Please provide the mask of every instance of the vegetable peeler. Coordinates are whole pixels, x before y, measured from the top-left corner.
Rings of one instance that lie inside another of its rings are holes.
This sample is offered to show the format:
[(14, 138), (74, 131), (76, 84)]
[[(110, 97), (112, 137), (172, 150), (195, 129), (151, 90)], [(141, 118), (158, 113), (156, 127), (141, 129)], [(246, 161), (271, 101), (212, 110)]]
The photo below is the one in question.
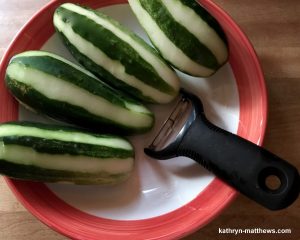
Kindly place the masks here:
[[(168, 159), (179, 156), (184, 156), (192, 159), (203, 166), (225, 182), (241, 193), (265, 207), (272, 210), (277, 210), (285, 208), (292, 204), (297, 198), (299, 194), (300, 180), (299, 174), (296, 168), (291, 164), (263, 148), (249, 141), (218, 127), (213, 124), (206, 118), (201, 100), (197, 96), (182, 89), (181, 92), (181, 97), (173, 111), (169, 117), (165, 122), (149, 147), (144, 149), (145, 153), (151, 157), (161, 160)], [(274, 177), (277, 181), (276, 186), (271, 186), (267, 179)]]

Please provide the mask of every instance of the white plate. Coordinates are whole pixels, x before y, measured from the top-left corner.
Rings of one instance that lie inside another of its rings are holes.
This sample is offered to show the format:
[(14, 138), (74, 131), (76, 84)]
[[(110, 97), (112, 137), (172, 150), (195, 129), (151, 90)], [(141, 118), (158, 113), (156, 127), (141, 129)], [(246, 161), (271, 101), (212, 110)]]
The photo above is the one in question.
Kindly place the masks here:
[[(199, 165), (187, 158), (180, 157), (166, 161), (159, 161), (151, 159), (143, 153), (144, 147), (148, 146), (160, 126), (173, 108), (174, 103), (162, 106), (149, 106), (155, 113), (156, 119), (155, 128), (147, 134), (137, 136), (129, 138), (136, 150), (136, 158), (135, 171), (129, 180), (117, 186), (79, 186), (59, 184), (46, 184), (7, 180), (13, 191), (20, 200), (31, 212), (45, 223), (62, 233), (73, 238), (88, 239), (166, 239), (183, 236), (208, 222), (228, 204), (234, 197), (236, 192), (221, 182)], [(209, 1), (203, 0), (203, 4), (222, 24), (228, 37), (230, 48), (230, 62), (224, 66), (214, 75), (208, 79), (195, 78), (179, 73), (183, 87), (195, 93), (202, 99), (207, 117), (214, 123), (219, 126), (259, 144), (262, 140), (265, 128), (266, 118), (266, 96), (263, 78), (256, 56), (247, 39), (230, 18), (219, 8)], [(73, 61), (73, 59), (54, 32), (53, 26), (49, 26), (54, 8), (59, 5), (60, 1), (53, 1), (33, 17), (16, 38), (6, 53), (1, 66), (1, 76), (4, 76), (5, 69), (9, 59), (15, 53), (31, 49), (41, 49), (56, 53)], [(116, 19), (133, 30), (149, 42), (144, 32), (140, 27), (127, 4), (117, 5), (111, 5), (123, 1), (84, 1), (84, 4), (96, 7), (110, 5), (100, 10)], [(30, 112), (21, 107), (17, 107), (11, 96), (6, 92), (5, 87), (1, 85), (0, 90), (3, 94), (6, 107), (0, 109), (1, 122), (17, 118), (21, 120), (35, 120), (46, 122), (50, 120)]]

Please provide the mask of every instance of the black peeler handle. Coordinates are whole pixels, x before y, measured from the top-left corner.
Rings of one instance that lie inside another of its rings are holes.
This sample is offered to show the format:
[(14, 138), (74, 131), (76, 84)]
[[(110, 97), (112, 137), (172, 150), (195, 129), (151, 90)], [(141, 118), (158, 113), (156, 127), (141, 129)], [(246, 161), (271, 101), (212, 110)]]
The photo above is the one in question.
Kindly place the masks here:
[[(278, 210), (286, 207), (296, 200), (299, 194), (300, 178), (297, 169), (286, 161), (266, 150), (236, 135), (230, 133), (216, 126), (209, 122), (203, 113), (199, 113), (183, 137), (177, 149), (177, 156), (186, 156), (193, 159), (211, 171), (218, 177), (251, 199), (264, 206), (272, 210)], [(267, 179), (271, 176), (276, 177), (279, 183), (278, 187), (274, 189), (267, 185)]]

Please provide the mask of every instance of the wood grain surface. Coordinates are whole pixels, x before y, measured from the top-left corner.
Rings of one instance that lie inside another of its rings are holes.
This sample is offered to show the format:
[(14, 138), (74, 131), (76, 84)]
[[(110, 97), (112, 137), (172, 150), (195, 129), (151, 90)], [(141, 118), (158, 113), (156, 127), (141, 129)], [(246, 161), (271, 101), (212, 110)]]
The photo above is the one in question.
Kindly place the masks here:
[[(264, 143), (265, 147), (282, 157), (287, 159), (300, 169), (300, 32), (300, 0), (213, 0), (231, 15), (250, 39), (259, 57), (265, 76), (269, 99), (269, 105), (268, 126)], [(286, 210), (275, 212), (266, 210), (242, 196), (239, 196), (234, 203), (212, 222), (200, 230), (183, 239), (188, 240), (201, 239), (205, 240), (222, 239), (255, 239), (282, 240), (287, 239), (300, 240), (300, 204), (299, 200)], [(61, 240), (66, 238), (55, 232), (41, 223), (27, 211), (17, 200), (5, 184), (4, 180), (0, 177), (0, 240)], [(2, 57), (11, 40), (25, 22), (48, 1), (44, 0), (0, 0), (0, 58)], [(236, 236), (232, 234), (219, 234), (219, 228), (239, 228), (244, 229), (248, 228), (291, 229), (292, 234), (240, 234)]]

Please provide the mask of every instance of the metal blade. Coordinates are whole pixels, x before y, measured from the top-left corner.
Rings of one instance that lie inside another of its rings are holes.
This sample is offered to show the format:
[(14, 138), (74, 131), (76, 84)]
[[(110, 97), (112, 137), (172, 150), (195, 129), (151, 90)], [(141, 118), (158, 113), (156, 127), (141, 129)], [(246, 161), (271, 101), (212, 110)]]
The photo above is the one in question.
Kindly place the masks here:
[(191, 101), (189, 101), (189, 99), (182, 97), (177, 103), (171, 114), (167, 120), (164, 123), (160, 129), (158, 133), (151, 144), (150, 143), (149, 149), (156, 151), (158, 151), (166, 147), (173, 142), (181, 131), (189, 117), (193, 107)]

